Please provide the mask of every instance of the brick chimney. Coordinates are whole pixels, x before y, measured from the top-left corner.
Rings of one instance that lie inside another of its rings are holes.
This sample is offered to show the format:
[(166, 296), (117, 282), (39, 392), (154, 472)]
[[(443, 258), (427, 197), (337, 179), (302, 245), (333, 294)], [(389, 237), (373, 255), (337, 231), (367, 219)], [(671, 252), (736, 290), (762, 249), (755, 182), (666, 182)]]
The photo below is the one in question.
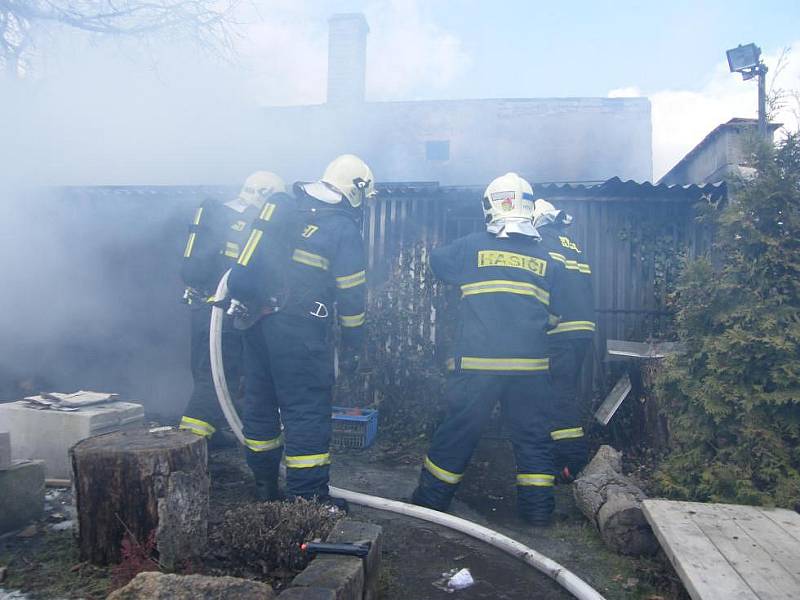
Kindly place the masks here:
[(350, 105), (363, 102), (365, 95), (366, 51), (366, 40), (369, 28), (364, 15), (360, 13), (344, 13), (333, 15), (329, 20), (329, 44), (327, 102), (334, 105)]

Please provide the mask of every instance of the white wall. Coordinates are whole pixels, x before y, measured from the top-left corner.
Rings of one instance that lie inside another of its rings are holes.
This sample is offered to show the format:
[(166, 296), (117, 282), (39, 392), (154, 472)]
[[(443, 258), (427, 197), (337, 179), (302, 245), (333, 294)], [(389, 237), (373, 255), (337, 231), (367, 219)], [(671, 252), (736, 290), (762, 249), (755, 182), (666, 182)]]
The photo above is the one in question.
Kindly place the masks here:
[[(378, 181), (438, 181), (444, 184), (482, 184), (507, 171), (516, 171), (534, 181), (581, 181), (604, 180), (614, 176), (641, 181), (652, 180), (652, 143), (649, 101), (645, 98), (603, 99), (559, 99), (477, 100), (367, 103), (348, 107), (315, 106), (266, 109), (265, 114), (266, 127), (275, 143), (270, 150), (270, 164), (281, 173), (303, 163), (310, 172), (320, 171), (329, 159), (341, 152), (357, 152), (371, 165)], [(450, 144), (450, 159), (445, 161), (431, 161), (426, 159), (426, 141), (447, 140)]]

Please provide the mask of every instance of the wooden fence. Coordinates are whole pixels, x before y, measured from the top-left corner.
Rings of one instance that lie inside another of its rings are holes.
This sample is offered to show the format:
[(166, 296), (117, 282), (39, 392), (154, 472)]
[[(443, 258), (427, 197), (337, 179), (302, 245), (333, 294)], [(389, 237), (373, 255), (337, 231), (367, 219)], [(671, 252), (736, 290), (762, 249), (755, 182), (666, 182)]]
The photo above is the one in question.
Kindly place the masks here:
[[(574, 216), (571, 234), (592, 266), (595, 302), (600, 341), (609, 338), (642, 340), (669, 335), (671, 316), (667, 295), (674, 285), (684, 258), (703, 252), (709, 242), (709, 233), (695, 222), (694, 205), (704, 198), (716, 199), (725, 194), (724, 186), (657, 186), (613, 180), (598, 186), (540, 186), (536, 193)], [(431, 248), (484, 227), (480, 204), (481, 190), (474, 188), (441, 188), (432, 184), (384, 186), (383, 193), (367, 212), (364, 229), (369, 256), (369, 272), (372, 285), (378, 286), (387, 279), (397, 261), (419, 246)]]
[[(17, 382), (33, 379), (41, 389), (68, 389), (91, 386), (122, 392), (151, 406), (163, 407), (163, 411), (181, 410), (188, 395), (188, 316), (179, 301), (182, 289), (178, 274), (187, 227), (195, 206), (207, 195), (228, 196), (235, 191), (226, 188), (154, 187), (60, 188), (25, 199), (10, 225), (24, 231), (36, 222), (42, 246), (24, 253), (24, 267), (13, 270), (9, 288), (26, 301), (15, 309), (23, 327), (0, 340), (1, 355), (17, 358), (0, 365), (0, 398), (12, 399), (23, 393)], [(638, 339), (669, 334), (670, 315), (666, 296), (677, 276), (681, 256), (697, 252), (707, 245), (707, 234), (694, 223), (692, 206), (704, 196), (724, 196), (724, 187), (666, 187), (612, 181), (596, 186), (541, 186), (536, 191), (575, 216), (574, 235), (592, 265), (599, 332), (597, 346), (603, 349), (606, 337)], [(427, 250), (482, 227), (481, 189), (407, 183), (381, 185), (379, 199), (367, 209), (364, 226), (372, 298), (401, 272), (412, 276), (404, 279), (404, 306), (400, 317), (376, 310), (369, 319), (421, 317), (413, 322), (414, 331), (392, 328), (394, 339), (384, 341), (412, 352), (421, 344), (442, 339), (445, 292), (424, 276)], [(45, 281), (57, 291), (53, 297), (41, 294)]]

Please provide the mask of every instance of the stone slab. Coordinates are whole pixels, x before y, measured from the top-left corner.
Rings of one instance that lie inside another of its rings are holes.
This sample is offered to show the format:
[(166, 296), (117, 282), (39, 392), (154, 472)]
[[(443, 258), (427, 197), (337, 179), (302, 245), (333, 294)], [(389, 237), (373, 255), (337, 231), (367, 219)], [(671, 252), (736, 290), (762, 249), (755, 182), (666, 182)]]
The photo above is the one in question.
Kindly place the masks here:
[(44, 509), (45, 480), (45, 467), (43, 461), (15, 461), (9, 469), (0, 470), (0, 534), (20, 529), (31, 521), (41, 517)]
[(326, 540), (332, 543), (362, 543), (367, 542), (371, 544), (369, 554), (363, 559), (364, 575), (365, 580), (363, 598), (365, 600), (375, 600), (378, 596), (383, 533), (382, 526), (348, 519), (344, 519), (337, 524)]
[(336, 600), (336, 592), (332, 590), (328, 589), (309, 587), (295, 587), (284, 590), (278, 597), (279, 600)]
[(4, 431), (10, 431), (12, 460), (45, 460), (46, 477), (56, 479), (71, 479), (71, 468), (68, 453), (70, 447), (82, 440), (92, 436), (119, 430), (144, 426), (144, 410), (141, 404), (126, 402), (116, 402), (85, 407), (71, 412), (35, 409), (20, 401), (0, 405), (0, 423)]
[(271, 587), (265, 583), (227, 576), (217, 577), (198, 575), (190, 575), (186, 576), (156, 572), (145, 572), (139, 574), (127, 585), (111, 593), (106, 600), (272, 600), (275, 596)]
[(362, 600), (364, 587), (364, 570), (361, 558), (349, 556), (323, 555), (314, 559), (307, 568), (298, 575), (292, 582), (292, 587), (306, 587), (327, 589), (335, 592), (335, 600)]
[(10, 467), (12, 459), (11, 454), (10, 433), (6, 431), (0, 431), (0, 469), (6, 469)]

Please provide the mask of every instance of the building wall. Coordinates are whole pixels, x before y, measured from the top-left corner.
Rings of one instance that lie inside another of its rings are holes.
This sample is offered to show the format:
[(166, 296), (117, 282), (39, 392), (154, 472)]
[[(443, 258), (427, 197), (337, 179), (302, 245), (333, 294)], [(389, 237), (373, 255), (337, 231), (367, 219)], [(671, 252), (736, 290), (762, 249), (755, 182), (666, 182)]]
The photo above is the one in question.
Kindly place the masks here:
[(723, 130), (704, 146), (697, 150), (696, 154), (682, 164), (678, 165), (661, 179), (661, 183), (669, 185), (678, 184), (701, 184), (724, 180), (736, 167), (738, 158), (740, 154), (738, 135)]
[[(747, 168), (750, 162), (749, 155), (751, 145), (756, 141), (758, 133), (756, 120), (735, 119), (727, 123), (721, 125), (713, 131), (666, 174), (662, 177), (659, 183), (669, 185), (678, 185), (715, 183), (742, 173), (742, 169)], [(770, 129), (774, 132), (778, 125), (771, 124)]]
[[(333, 106), (329, 105), (266, 109), (265, 116), (274, 146), (270, 155), (271, 167), (289, 176), (300, 166), (305, 173), (319, 172), (330, 158), (341, 152), (355, 152), (372, 166), (378, 181), (438, 181), (443, 184), (483, 184), (507, 171), (516, 171), (534, 181), (601, 181), (616, 176), (624, 180), (648, 181), (652, 179), (651, 124), (649, 100), (642, 98), (607, 99), (603, 98), (576, 98), (572, 99), (512, 99), (366, 103), (358, 105)], [(430, 148), (428, 142), (442, 142)]]

